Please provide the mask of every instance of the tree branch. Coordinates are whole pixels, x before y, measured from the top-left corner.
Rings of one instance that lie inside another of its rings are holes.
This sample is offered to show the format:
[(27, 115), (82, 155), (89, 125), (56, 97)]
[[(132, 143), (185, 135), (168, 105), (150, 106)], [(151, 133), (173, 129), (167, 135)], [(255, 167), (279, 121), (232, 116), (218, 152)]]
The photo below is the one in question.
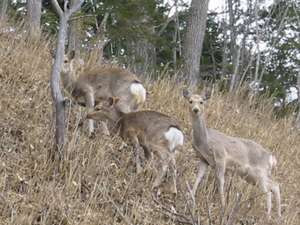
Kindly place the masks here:
[(52, 5), (55, 9), (60, 18), (63, 16), (63, 12), (57, 1), (58, 0), (51, 0), (52, 4)]
[(67, 12), (66, 10), (66, 15), (67, 19), (69, 17), (75, 12), (79, 10), (81, 6), (84, 1), (85, 0), (78, 0)]
[(65, 0), (64, 3), (64, 12), (67, 12), (68, 8), (68, 6), (69, 0)]
[(162, 35), (162, 34), (170, 22), (174, 20), (176, 18), (177, 14), (176, 12), (173, 16), (169, 17), (158, 32), (158, 36)]

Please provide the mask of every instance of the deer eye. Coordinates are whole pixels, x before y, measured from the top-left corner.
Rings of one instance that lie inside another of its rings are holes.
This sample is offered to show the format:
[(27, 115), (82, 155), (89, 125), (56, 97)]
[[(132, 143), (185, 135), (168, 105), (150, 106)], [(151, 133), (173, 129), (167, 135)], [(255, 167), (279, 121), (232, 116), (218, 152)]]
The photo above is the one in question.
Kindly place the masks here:
[(191, 100), (189, 100), (189, 103), (192, 104), (194, 102)]
[(64, 60), (64, 63), (68, 63), (68, 61), (66, 60)]
[(201, 106), (204, 102), (202, 101), (200, 102)]

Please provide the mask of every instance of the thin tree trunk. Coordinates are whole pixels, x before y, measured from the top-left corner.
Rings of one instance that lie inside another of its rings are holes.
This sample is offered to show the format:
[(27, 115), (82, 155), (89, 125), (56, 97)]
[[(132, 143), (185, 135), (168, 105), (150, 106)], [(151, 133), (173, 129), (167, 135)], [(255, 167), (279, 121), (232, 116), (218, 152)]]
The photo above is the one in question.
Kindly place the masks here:
[(207, 13), (209, 0), (192, 0), (189, 12), (189, 18), (186, 36), (184, 57), (185, 61), (185, 70), (187, 78), (190, 84), (191, 89), (198, 84), (200, 73), (200, 61), (202, 52), (202, 48), (206, 27)]
[(40, 24), (41, 20), (41, 0), (28, 0), (27, 3), (28, 21), (29, 34), (31, 38), (35, 39), (39, 39), (41, 34)]
[(62, 159), (64, 154), (62, 152), (65, 141), (65, 117), (64, 102), (64, 98), (61, 91), (60, 84), (60, 76), (63, 58), (65, 51), (65, 42), (67, 35), (67, 28), (68, 24), (67, 23), (70, 17), (73, 13), (79, 9), (83, 1), (81, 0), (69, 9), (67, 9), (67, 4), (65, 4), (63, 12), (58, 4), (57, 0), (52, 0), (53, 5), (59, 15), (60, 19), (56, 51), (55, 60), (52, 69), (50, 84), (51, 88), (51, 93), (53, 100), (54, 109), (55, 115), (55, 144), (56, 144), (54, 152), (51, 152), (50, 156), (52, 160), (55, 159), (55, 153), (58, 153), (58, 159)]
[[(56, 148), (59, 154), (59, 158), (62, 159), (63, 157), (62, 150), (65, 140), (65, 117), (64, 102), (64, 98), (61, 91), (60, 85), (60, 81), (61, 63), (63, 58), (65, 47), (64, 41), (66, 37), (67, 23), (66, 18), (60, 19), (59, 30), (57, 48), (57, 54), (56, 52), (55, 62), (52, 69), (51, 84), (51, 92), (54, 104), (56, 118), (55, 119), (56, 123), (55, 138)], [(52, 153), (52, 159), (54, 156)]]
[(0, 20), (1, 22), (6, 20), (7, 18), (8, 1), (9, 0), (1, 0), (0, 7)]
[(236, 21), (233, 6), (233, 0), (227, 0), (228, 4), (229, 18), (230, 38), (230, 48), (231, 62), (233, 66), (234, 70), (234, 74), (232, 76), (230, 83), (230, 92), (231, 92), (235, 89), (237, 81), (238, 71), (238, 64), (239, 62), (238, 55), (236, 47), (237, 35), (235, 24)]
[[(68, 52), (75, 51), (75, 55), (79, 55), (77, 54), (80, 48), (81, 24), (80, 20), (71, 20), (70, 22), (70, 26), (68, 36)], [(70, 0), (71, 6), (75, 5), (78, 0)]]
[(236, 77), (238, 77), (239, 65), (240, 51), (241, 47), (239, 47), (237, 51), (236, 61), (234, 65), (234, 73), (233, 73), (231, 82), (230, 87), (230, 92), (232, 92), (236, 89), (237, 85), (238, 78)]
[[(227, 45), (226, 41), (227, 37), (226, 30), (226, 25), (225, 21), (222, 21), (221, 24), (221, 28), (223, 32), (224, 39), (225, 41), (223, 42), (222, 55), (222, 74), (223, 76), (227, 74), (227, 62), (228, 64), (227, 57)], [(227, 87), (227, 84), (226, 85)]]
[(297, 80), (298, 97), (298, 111), (295, 123), (295, 127), (299, 130), (300, 130), (300, 73), (298, 73)]

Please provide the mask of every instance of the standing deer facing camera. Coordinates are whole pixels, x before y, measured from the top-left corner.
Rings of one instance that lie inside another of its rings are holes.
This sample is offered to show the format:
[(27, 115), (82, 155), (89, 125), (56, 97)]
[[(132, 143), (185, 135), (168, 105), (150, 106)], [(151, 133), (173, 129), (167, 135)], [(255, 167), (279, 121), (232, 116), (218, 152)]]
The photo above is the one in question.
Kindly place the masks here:
[[(61, 74), (63, 83), (63, 85), (72, 96), (77, 103), (81, 105), (89, 107), (89, 112), (93, 111), (94, 107), (99, 103), (110, 96), (120, 96), (120, 100), (116, 106), (120, 111), (126, 113), (138, 110), (142, 106), (146, 99), (146, 91), (144, 87), (134, 74), (122, 68), (111, 66), (98, 66), (85, 70), (78, 75), (76, 73), (76, 67), (80, 66), (74, 57), (76, 54), (65, 55)], [(92, 119), (88, 120), (89, 126), (89, 134), (92, 135), (94, 131), (94, 124)]]
[(273, 193), (275, 196), (278, 216), (281, 217), (281, 208), (280, 191), (278, 183), (273, 180), (271, 176), (272, 168), (276, 166), (276, 160), (274, 156), (260, 145), (251, 140), (236, 137), (232, 137), (213, 129), (207, 128), (204, 119), (204, 105), (206, 98), (197, 94), (192, 95), (188, 90), (184, 90), (183, 95), (189, 102), (190, 115), (193, 129), (193, 147), (200, 159), (199, 164), (199, 169), (192, 193), (194, 197), (198, 186), (205, 173), (208, 166), (209, 165), (214, 168), (218, 184), (218, 189), (220, 194), (222, 209), (224, 209), (225, 205), (224, 193), (225, 171), (230, 169), (240, 176), (249, 183), (257, 185), (266, 193), (267, 199), (267, 213), (270, 218), (272, 201), (271, 200)]
[(145, 156), (149, 156), (151, 152), (159, 158), (159, 164), (158, 173), (153, 184), (152, 189), (157, 191), (163, 180), (169, 168), (171, 169), (173, 183), (171, 192), (175, 195), (177, 194), (176, 179), (176, 170), (175, 153), (183, 144), (184, 140), (184, 136), (177, 122), (167, 115), (153, 111), (141, 111), (126, 113), (121, 112), (115, 107), (119, 99), (115, 97), (109, 98), (109, 102), (108, 106), (102, 106), (100, 110), (88, 114), (86, 118), (98, 120), (108, 119), (115, 124), (114, 128), (124, 141), (130, 142), (133, 146), (136, 156), (136, 163), (137, 173), (141, 173), (141, 166), (140, 155), (142, 151), (145, 151)]

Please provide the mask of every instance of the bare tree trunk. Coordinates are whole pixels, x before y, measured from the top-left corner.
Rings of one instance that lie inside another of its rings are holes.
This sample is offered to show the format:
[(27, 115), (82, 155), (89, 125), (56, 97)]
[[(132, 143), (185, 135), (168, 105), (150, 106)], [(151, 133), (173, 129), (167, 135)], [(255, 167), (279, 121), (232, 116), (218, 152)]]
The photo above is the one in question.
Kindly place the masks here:
[[(77, 54), (80, 48), (81, 27), (81, 23), (80, 20), (73, 20), (71, 21), (70, 22), (70, 26), (68, 36), (68, 52), (75, 51), (75, 55), (79, 55)], [(78, 3), (78, 0), (70, 0), (71, 6), (71, 7), (76, 4), (77, 1)]]
[(237, 81), (240, 80), (236, 77), (238, 77), (239, 66), (239, 62), (240, 54), (241, 47), (242, 46), (238, 47), (236, 59), (236, 61), (234, 65), (234, 71), (233, 73), (231, 82), (229, 91), (232, 92), (237, 88)]
[(34, 39), (39, 39), (40, 37), (41, 31), (40, 27), (41, 15), (41, 0), (28, 0), (27, 3), (28, 21), (29, 35)]
[(137, 74), (145, 76), (146, 79), (145, 73), (146, 74), (155, 68), (156, 60), (156, 53), (155, 46), (147, 40), (143, 39), (145, 40), (138, 40), (135, 44), (134, 49), (135, 53), (134, 54), (135, 56), (134, 69)]
[(185, 61), (185, 70), (187, 78), (189, 82), (190, 87), (196, 86), (199, 80), (200, 70), (200, 61), (202, 52), (202, 48), (206, 27), (207, 13), (209, 0), (192, 0), (189, 12), (189, 18), (186, 36), (184, 57)]
[(299, 130), (300, 130), (300, 73), (298, 73), (297, 80), (298, 97), (298, 111), (295, 123), (295, 127)]
[(67, 9), (67, 0), (65, 3), (63, 12), (56, 0), (52, 0), (52, 4), (56, 10), (60, 18), (59, 29), (56, 51), (55, 60), (52, 69), (50, 84), (51, 88), (51, 93), (52, 95), (54, 108), (56, 125), (55, 130), (55, 142), (56, 146), (55, 151), (50, 154), (51, 160), (55, 159), (55, 153), (58, 153), (58, 159), (63, 159), (63, 154), (62, 150), (64, 145), (65, 139), (65, 117), (64, 102), (64, 98), (61, 91), (60, 84), (60, 76), (63, 59), (64, 54), (65, 50), (65, 42), (67, 35), (67, 28), (68, 24), (67, 23), (70, 17), (75, 11), (79, 10), (83, 0), (79, 1), (69, 9)]
[(5, 21), (7, 18), (8, 0), (1, 0), (0, 7), (0, 21)]
[[(226, 41), (227, 37), (226, 31), (227, 31), (226, 23), (227, 22), (223, 21), (221, 23), (221, 28), (223, 32), (224, 39), (225, 41), (223, 42), (222, 55), (222, 74), (224, 77), (227, 73), (227, 65), (228, 61), (227, 60), (227, 45)], [(227, 87), (227, 84), (226, 85)]]
[(230, 49), (231, 61), (234, 69), (234, 73), (232, 76), (230, 83), (230, 92), (232, 92), (236, 87), (238, 71), (238, 66), (239, 60), (237, 51), (236, 47), (237, 35), (235, 24), (236, 21), (233, 6), (233, 0), (227, 0), (228, 4), (229, 18), (230, 39)]

